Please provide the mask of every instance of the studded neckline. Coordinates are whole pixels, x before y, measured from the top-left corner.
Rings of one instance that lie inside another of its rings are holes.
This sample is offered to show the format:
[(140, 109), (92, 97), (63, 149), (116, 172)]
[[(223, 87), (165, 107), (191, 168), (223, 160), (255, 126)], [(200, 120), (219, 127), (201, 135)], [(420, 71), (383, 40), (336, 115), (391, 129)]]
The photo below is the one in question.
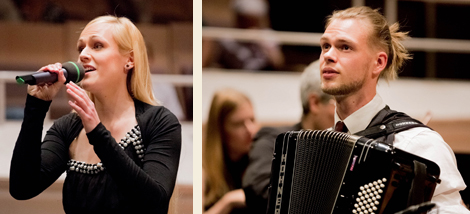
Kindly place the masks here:
[[(137, 125), (130, 130), (130, 131), (126, 133), (125, 137), (118, 142), (119, 146), (123, 149), (126, 149), (130, 145), (132, 145), (141, 161), (143, 161), (145, 150), (142, 140), (141, 136), (140, 127)], [(68, 167), (68, 171), (73, 171), (85, 174), (98, 174), (106, 169), (102, 163), (92, 164), (80, 161), (77, 161), (73, 159), (70, 159), (67, 164), (69, 168)]]

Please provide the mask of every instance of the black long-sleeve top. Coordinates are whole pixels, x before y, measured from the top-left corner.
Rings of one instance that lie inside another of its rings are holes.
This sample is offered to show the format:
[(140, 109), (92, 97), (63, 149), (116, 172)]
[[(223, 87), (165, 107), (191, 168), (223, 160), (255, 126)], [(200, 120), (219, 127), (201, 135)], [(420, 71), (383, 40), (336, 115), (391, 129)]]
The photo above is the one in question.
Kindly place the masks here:
[(67, 164), (70, 159), (69, 154), (69, 147), (71, 143), (78, 135), (83, 127), (80, 117), (74, 112), (57, 119), (41, 142), (44, 119), (51, 102), (41, 100), (28, 95), (26, 102), (24, 118), (19, 135), (13, 153), (10, 172), (10, 193), (15, 199), (23, 200), (35, 197), (56, 181), (63, 172), (67, 170), (63, 191), (63, 205), (66, 213), (167, 213), (169, 200), (174, 188), (179, 161), (181, 146), (181, 127), (176, 117), (168, 110), (161, 106), (153, 106), (134, 99), (137, 123), (140, 128), (142, 141), (146, 152), (141, 160), (134, 149), (131, 145), (123, 150), (102, 123), (86, 135), (105, 168), (102, 172), (95, 174), (86, 174), (69, 170)]

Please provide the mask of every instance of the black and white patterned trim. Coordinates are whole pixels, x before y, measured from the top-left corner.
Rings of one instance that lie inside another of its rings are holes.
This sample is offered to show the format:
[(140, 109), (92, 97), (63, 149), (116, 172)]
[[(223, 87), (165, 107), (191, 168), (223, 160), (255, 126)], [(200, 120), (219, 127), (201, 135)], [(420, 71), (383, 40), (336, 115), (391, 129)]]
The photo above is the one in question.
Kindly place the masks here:
[[(140, 128), (137, 124), (134, 128), (132, 128), (120, 142), (118, 142), (119, 146), (123, 149), (130, 145), (134, 146), (136, 153), (142, 162), (144, 157), (145, 149), (142, 140), (141, 135)], [(97, 174), (105, 170), (105, 166), (101, 163), (91, 164), (85, 162), (77, 161), (73, 159), (70, 159), (67, 164), (69, 168), (68, 170), (86, 174)]]

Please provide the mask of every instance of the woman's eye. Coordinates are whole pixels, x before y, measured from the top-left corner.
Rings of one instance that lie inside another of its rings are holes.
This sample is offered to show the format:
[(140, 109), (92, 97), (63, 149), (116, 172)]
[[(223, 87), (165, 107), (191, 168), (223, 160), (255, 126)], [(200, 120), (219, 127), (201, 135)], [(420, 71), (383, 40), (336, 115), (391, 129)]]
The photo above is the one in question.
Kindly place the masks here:
[(350, 50), (350, 47), (348, 45), (344, 45), (343, 48), (343, 50)]
[(103, 48), (103, 45), (101, 43), (97, 43), (94, 45), (94, 49), (99, 49)]
[(330, 47), (330, 45), (328, 44), (324, 44), (323, 47), (323, 49), (329, 49)]
[(79, 54), (80, 53), (82, 52), (84, 48), (82, 47), (78, 47), (77, 49)]

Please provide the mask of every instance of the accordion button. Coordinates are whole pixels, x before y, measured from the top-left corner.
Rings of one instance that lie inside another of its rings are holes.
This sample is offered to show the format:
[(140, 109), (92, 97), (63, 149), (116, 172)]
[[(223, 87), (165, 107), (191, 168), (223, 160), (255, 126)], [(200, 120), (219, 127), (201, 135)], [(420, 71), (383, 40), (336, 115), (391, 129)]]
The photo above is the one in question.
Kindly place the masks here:
[(377, 199), (381, 199), (381, 196), (379, 195), (376, 196)]
[(356, 198), (356, 201), (359, 202), (362, 200), (360, 198)]
[(388, 180), (385, 178), (383, 178), (382, 181), (385, 182)]
[(375, 205), (379, 205), (379, 202), (377, 201), (374, 202)]
[(383, 188), (386, 186), (384, 184), (380, 184), (380, 187)]
[(356, 202), (354, 205), (355, 208), (358, 208), (359, 206)]
[(377, 185), (377, 181), (374, 181), (373, 184), (375, 187)]
[(384, 190), (380, 189), (379, 188), (378, 193), (383, 193), (383, 191)]
[(378, 209), (376, 208), (378, 207), (374, 206), (372, 207), (373, 211), (376, 211)]
[(358, 196), (362, 196), (362, 192), (358, 192)]
[(361, 191), (365, 189), (364, 188), (363, 186), (360, 186), (360, 189)]
[(356, 210), (352, 210), (352, 213), (355, 214), (358, 212)]
[(362, 207), (363, 205), (362, 201), (361, 203), (360, 201), (358, 204), (358, 207)]
[(367, 195), (367, 191), (364, 190), (364, 191), (361, 192), (365, 195), (366, 193)]

